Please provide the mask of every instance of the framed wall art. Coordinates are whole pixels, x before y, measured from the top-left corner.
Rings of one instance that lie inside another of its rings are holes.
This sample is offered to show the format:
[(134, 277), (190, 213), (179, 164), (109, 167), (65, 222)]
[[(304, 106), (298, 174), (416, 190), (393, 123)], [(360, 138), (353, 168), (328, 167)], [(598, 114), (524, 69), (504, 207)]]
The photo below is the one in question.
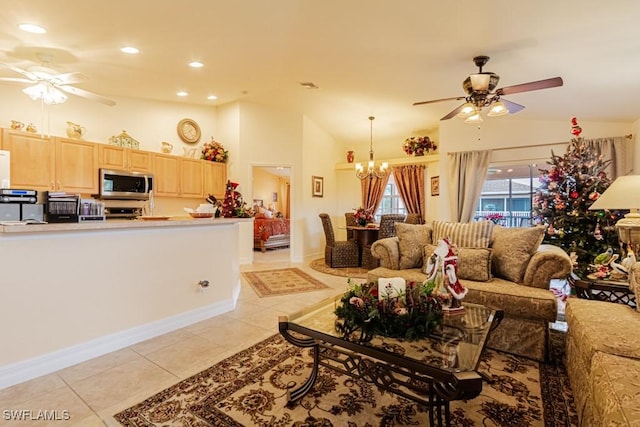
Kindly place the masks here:
[(440, 186), (439, 180), (439, 176), (434, 176), (436, 177), (431, 177), (431, 196), (439, 196), (440, 191), (439, 190), (439, 184)]
[(323, 177), (316, 176), (312, 176), (312, 196), (315, 197), (323, 197)]
[(264, 203), (262, 199), (253, 199), (253, 205), (255, 206), (264, 207)]

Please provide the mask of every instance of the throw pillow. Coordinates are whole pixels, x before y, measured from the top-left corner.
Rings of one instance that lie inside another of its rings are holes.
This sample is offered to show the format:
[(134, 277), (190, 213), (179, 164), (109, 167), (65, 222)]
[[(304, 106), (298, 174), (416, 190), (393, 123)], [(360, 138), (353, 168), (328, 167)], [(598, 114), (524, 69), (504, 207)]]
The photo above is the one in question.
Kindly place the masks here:
[(492, 244), (492, 260), (493, 272), (495, 276), (518, 283), (522, 283), (526, 269), (531, 258), (536, 252), (544, 237), (544, 227), (540, 226), (536, 227), (519, 227), (509, 228), (500, 226), (496, 226), (493, 231)]
[(448, 238), (451, 243), (459, 247), (474, 248), (482, 247), (486, 248), (490, 247), (492, 231), (495, 224), (490, 221), (482, 221), (467, 223), (458, 223), (434, 220), (433, 223), (433, 241), (436, 242), (441, 239)]
[[(491, 270), (491, 254), (492, 250), (489, 248), (471, 248), (457, 247), (454, 252), (458, 258), (457, 263), (457, 275), (459, 279), (469, 280), (481, 282), (489, 281), (492, 279)], [(425, 245), (424, 250), (423, 265), (426, 269), (427, 259), (431, 257), (436, 247), (437, 246), (431, 244)]]
[(408, 224), (399, 222), (395, 224), (396, 234), (399, 244), (399, 253), (400, 257), (399, 264), (400, 269), (418, 268), (422, 266), (423, 254), (423, 247), (428, 244), (432, 243), (431, 237), (432, 231), (431, 227), (427, 225)]

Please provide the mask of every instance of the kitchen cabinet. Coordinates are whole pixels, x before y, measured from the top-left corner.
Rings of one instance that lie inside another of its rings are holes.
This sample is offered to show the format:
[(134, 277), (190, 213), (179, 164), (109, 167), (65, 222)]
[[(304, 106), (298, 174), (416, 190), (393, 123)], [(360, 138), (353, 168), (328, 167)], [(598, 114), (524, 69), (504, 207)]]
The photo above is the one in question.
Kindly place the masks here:
[(55, 155), (54, 142), (49, 138), (35, 134), (7, 129), (3, 129), (2, 138), (2, 149), (10, 151), (10, 179), (12, 188), (32, 189), (40, 191), (55, 189)]
[(189, 158), (181, 158), (180, 183), (180, 195), (183, 197), (187, 197), (200, 198), (204, 197), (203, 170), (204, 163), (202, 160)]
[(55, 146), (55, 190), (75, 193), (96, 194), (99, 192), (98, 159), (98, 145), (94, 143), (72, 139), (62, 138), (54, 138)]
[(151, 152), (105, 144), (99, 144), (99, 168), (122, 170), (141, 172), (151, 172), (152, 166)]
[(43, 191), (53, 190), (80, 193), (98, 193), (98, 151), (96, 145), (88, 142), (61, 138), (50, 138), (39, 135), (18, 131), (3, 129), (2, 148), (11, 152), (10, 161), (11, 184), (13, 188), (22, 188)]
[(227, 169), (225, 163), (207, 161), (203, 161), (204, 187), (204, 195), (205, 197), (210, 194), (214, 195), (216, 198), (223, 199), (225, 194), (227, 177)]
[(154, 153), (153, 156), (154, 194), (158, 196), (167, 196), (191, 198), (199, 198), (204, 197), (204, 187), (203, 172), (204, 162), (198, 159), (186, 158), (166, 154)]

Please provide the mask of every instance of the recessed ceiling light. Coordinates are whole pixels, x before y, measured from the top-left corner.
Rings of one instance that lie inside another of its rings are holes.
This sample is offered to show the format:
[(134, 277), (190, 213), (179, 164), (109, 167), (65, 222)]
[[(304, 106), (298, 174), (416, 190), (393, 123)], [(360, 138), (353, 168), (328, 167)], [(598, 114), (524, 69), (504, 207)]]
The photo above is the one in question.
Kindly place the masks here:
[(201, 68), (205, 65), (203, 63), (196, 61), (194, 61), (189, 63), (189, 66), (193, 68)]
[(214, 100), (218, 99), (216, 95), (210, 95), (206, 98), (209, 100)]
[(188, 92), (182, 91), (180, 91), (176, 93), (177, 96), (184, 97), (188, 95)]
[(135, 54), (139, 53), (139, 49), (136, 48), (131, 46), (125, 46), (125, 47), (120, 48), (121, 52), (128, 54)]
[(38, 25), (34, 24), (24, 23), (19, 25), (19, 28), (23, 31), (36, 34), (45, 34), (46, 30), (42, 27)]

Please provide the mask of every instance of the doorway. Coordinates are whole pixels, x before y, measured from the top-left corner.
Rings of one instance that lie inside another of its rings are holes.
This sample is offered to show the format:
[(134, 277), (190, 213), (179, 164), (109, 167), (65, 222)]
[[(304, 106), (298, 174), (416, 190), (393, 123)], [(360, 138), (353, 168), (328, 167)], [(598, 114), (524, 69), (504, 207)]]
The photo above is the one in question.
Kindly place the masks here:
[[(252, 165), (252, 187), (251, 198), (245, 201), (251, 204), (256, 214), (254, 225), (254, 258), (258, 258), (263, 261), (282, 259), (286, 251), (287, 260), (291, 258), (291, 241), (293, 234), (291, 216), (292, 206), (291, 193), (291, 184), (292, 168), (288, 166)], [(261, 227), (263, 239), (258, 236), (256, 230)]]

